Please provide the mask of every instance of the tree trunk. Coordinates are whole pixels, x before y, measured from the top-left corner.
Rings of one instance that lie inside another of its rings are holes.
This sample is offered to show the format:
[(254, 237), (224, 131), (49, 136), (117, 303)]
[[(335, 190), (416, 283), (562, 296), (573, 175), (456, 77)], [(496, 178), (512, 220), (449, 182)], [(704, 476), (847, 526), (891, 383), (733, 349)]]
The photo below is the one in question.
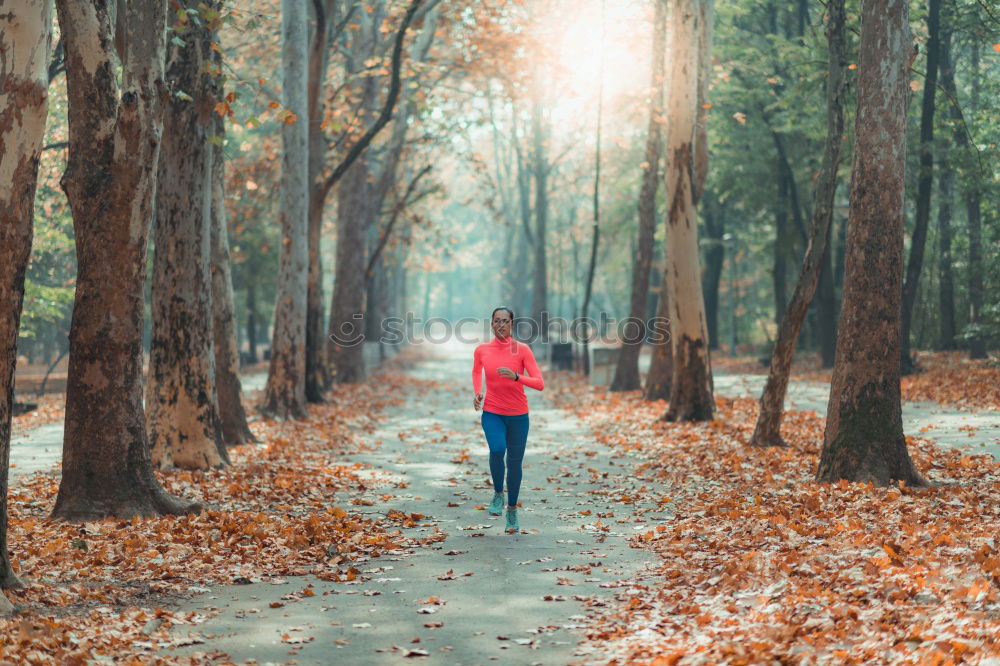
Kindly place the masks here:
[(775, 306), (775, 323), (779, 325), (784, 318), (785, 308), (788, 301), (787, 296), (786, 239), (789, 204), (788, 197), (788, 180), (780, 158), (775, 168), (777, 175), (777, 195), (775, 201), (775, 235), (773, 247), (773, 263), (772, 278)]
[(777, 339), (771, 356), (768, 379), (761, 398), (758, 416), (750, 444), (754, 446), (786, 446), (780, 434), (789, 374), (797, 338), (820, 277), (829, 238), (840, 157), (840, 149), (844, 128), (843, 99), (845, 93), (846, 37), (844, 0), (829, 0), (827, 7), (828, 16), (827, 133), (822, 165), (815, 188), (812, 224), (801, 271), (792, 299), (780, 323)]
[(259, 356), (257, 350), (257, 314), (256, 285), (252, 274), (247, 284), (246, 301), (245, 300), (246, 311), (246, 331), (248, 346), (248, 363), (255, 364), (259, 362)]
[[(211, 147), (212, 157), (211, 243), (213, 336), (215, 357), (217, 400), (223, 440), (227, 445), (235, 446), (258, 441), (249, 428), (244, 407), (238, 344), (226, 212), (224, 202), (225, 174), (225, 159), (221, 140), (225, 134), (225, 119), (216, 113), (213, 118), (215, 135), (220, 141)], [(221, 55), (213, 50), (213, 59), (220, 65)]]
[(10, 442), (18, 332), (23, 303), (25, 275), (33, 238), (33, 211), (39, 161), (45, 129), (48, 107), (48, 70), (52, 31), (52, 8), (48, 0), (19, 0), (5, 3), (6, 13), (0, 17), (0, 81), (0, 265), (5, 267), (0, 276), (0, 322), (0, 460), (0, 616), (14, 610), (1, 589), (21, 587), (21, 583), (13, 570), (7, 544), (8, 507), (7, 503)]
[(308, 77), (308, 133), (309, 149), (308, 256), (309, 260), (306, 325), (306, 399), (312, 403), (324, 403), (323, 394), (330, 384), (324, 344), (324, 314), (322, 281), (323, 269), (321, 251), (322, 227), (326, 200), (329, 190), (324, 184), (323, 170), (327, 147), (327, 140), (322, 126), (324, 109), (322, 98), (324, 92), (329, 49), (330, 19), (335, 0), (323, 0), (313, 3), (316, 22), (309, 48)]
[(638, 360), (646, 334), (646, 308), (649, 289), (656, 220), (656, 198), (660, 175), (660, 158), (662, 150), (662, 135), (659, 117), (663, 112), (664, 60), (666, 33), (666, 0), (655, 0), (653, 28), (652, 62), (646, 143), (642, 182), (638, 204), (638, 214), (639, 222), (636, 257), (633, 271), (630, 305), (630, 319), (637, 327), (635, 341), (623, 341), (611, 387), (610, 391), (629, 391), (641, 388)]
[(913, 312), (923, 261), (930, 216), (931, 194), (933, 183), (933, 149), (935, 100), (940, 52), (940, 14), (941, 0), (928, 0), (928, 34), (926, 66), (921, 112), (920, 131), (918, 185), (915, 218), (903, 289), (901, 343), (902, 364), (901, 369), (903, 374), (910, 374), (916, 370), (910, 348), (910, 332)]
[(706, 267), (703, 280), (703, 290), (705, 297), (706, 316), (710, 350), (718, 350), (720, 341), (718, 325), (719, 289), (725, 258), (725, 247), (723, 237), (725, 233), (725, 226), (721, 216), (720, 207), (717, 201), (709, 201), (705, 203), (707, 209), (704, 218), (706, 231), (711, 241), (706, 252)]
[[(970, 357), (974, 359), (983, 359), (987, 357), (984, 337), (976, 331), (982, 306), (983, 294), (982, 241), (980, 200), (980, 176), (978, 172), (963, 178), (969, 240), (968, 257), (969, 324), (974, 330), (969, 339)], [(942, 87), (951, 100), (950, 115), (953, 125), (953, 144), (964, 153), (970, 148), (962, 111), (959, 105), (950, 46), (951, 38), (951, 17), (949, 17), (948, 30), (942, 40), (941, 67), (941, 81)], [(978, 98), (979, 76), (978, 71), (979, 61), (977, 44), (973, 42), (972, 63), (972, 79), (973, 107)]]
[(940, 264), (939, 287), (940, 348), (946, 350), (956, 350), (956, 333), (954, 295), (954, 283), (952, 259), (952, 231), (951, 224), (954, 172), (948, 161), (948, 148), (942, 144), (938, 160), (940, 173), (939, 186), (938, 235), (938, 253)]
[(696, 155), (696, 125), (699, 81), (709, 64), (701, 61), (710, 49), (711, 38), (712, 0), (676, 0), (671, 7), (671, 64), (668, 108), (666, 188), (668, 207), (666, 240), (668, 285), (673, 362), (673, 372), (670, 405), (663, 419), (670, 421), (694, 421), (711, 420), (715, 411), (699, 260), (697, 212), (697, 197), (701, 189), (699, 151)]
[(535, 184), (535, 207), (533, 287), (532, 296), (532, 317), (538, 327), (542, 325), (543, 314), (547, 309), (547, 252), (548, 176), (549, 166), (545, 149), (547, 139), (543, 123), (543, 111), (540, 86), (536, 81), (535, 90), (535, 98), (532, 105), (533, 173)]
[(832, 219), (827, 232), (826, 244), (827, 249), (823, 257), (818, 293), (817, 315), (821, 364), (822, 368), (833, 368), (836, 344), (837, 306), (833, 270), (833, 250), (831, 242), (834, 223)]
[(213, 147), (207, 140), (214, 134), (213, 107), (222, 100), (211, 73), (211, 44), (217, 37), (206, 22), (190, 26), (181, 45), (169, 44), (165, 77), (172, 86), (189, 94), (194, 100), (171, 97), (165, 107), (156, 191), (155, 253), (152, 282), (152, 336), (146, 394), (146, 414), (153, 464), (161, 468), (208, 469), (228, 464), (228, 455), (222, 435), (215, 384), (215, 355), (212, 324), (211, 225)]
[(332, 300), (327, 353), (335, 372), (334, 379), (337, 383), (349, 383), (361, 381), (364, 377), (363, 344), (364, 340), (365, 262), (367, 256), (366, 222), (370, 217), (371, 186), (368, 180), (368, 158), (362, 154), (345, 174), (339, 185), (338, 197), (336, 271)]
[(661, 330), (655, 331), (656, 335), (650, 341), (652, 355), (644, 389), (644, 400), (669, 400), (671, 393), (671, 384), (673, 377), (673, 352), (669, 326), (670, 322), (669, 291), (668, 279), (669, 271), (663, 269), (661, 283), (654, 322)]
[(861, 12), (860, 57), (857, 88), (856, 137), (853, 160), (844, 290), (835, 365), (833, 371), (824, 442), (816, 479), (821, 482), (859, 481), (884, 486), (900, 480), (915, 486), (924, 482), (910, 462), (902, 427), (900, 385), (901, 282), (903, 258), (903, 218), (906, 142), (906, 113), (912, 45), (906, 0), (863, 0)]
[(62, 0), (56, 5), (66, 54), (70, 136), (69, 157), (62, 184), (72, 211), (78, 264), (75, 298), (70, 334), (70, 358), (67, 383), (61, 483), (53, 512), (55, 518), (73, 521), (187, 512), (201, 507), (168, 495), (154, 478), (143, 410), (142, 357), (143, 305), (147, 247), (162, 126), (163, 66), (166, 46), (165, 3), (155, 0), (134, 0), (125, 6), (128, 39), (118, 87), (112, 50), (113, 14), (105, 5), (76, 0)]
[(308, 104), (306, 87), (307, 51), (307, 14), (304, 0), (282, 0), (282, 62), (283, 74), (282, 99), (284, 107), (296, 115), (293, 121), (282, 123), (282, 173), (280, 210), (282, 239), (269, 372), (261, 413), (280, 419), (300, 419), (306, 416), (305, 381), (306, 313), (309, 265), (308, 248)]

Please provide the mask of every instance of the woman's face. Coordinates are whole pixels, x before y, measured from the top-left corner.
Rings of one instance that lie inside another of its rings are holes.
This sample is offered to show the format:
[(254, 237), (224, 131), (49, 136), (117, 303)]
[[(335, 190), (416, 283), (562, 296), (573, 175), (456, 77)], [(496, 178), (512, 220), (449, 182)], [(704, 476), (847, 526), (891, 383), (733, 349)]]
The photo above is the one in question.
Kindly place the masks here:
[(496, 311), (493, 315), (492, 324), (493, 331), (496, 337), (501, 339), (505, 339), (509, 336), (512, 322), (511, 320), (510, 313), (506, 310), (501, 309)]

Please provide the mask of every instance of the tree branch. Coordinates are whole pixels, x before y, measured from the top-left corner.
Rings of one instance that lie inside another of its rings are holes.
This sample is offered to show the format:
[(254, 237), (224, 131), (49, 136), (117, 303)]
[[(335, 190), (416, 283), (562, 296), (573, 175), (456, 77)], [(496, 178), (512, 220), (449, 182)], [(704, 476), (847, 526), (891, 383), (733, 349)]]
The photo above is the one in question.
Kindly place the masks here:
[(423, 0), (412, 0), (398, 32), (393, 50), (390, 89), (385, 103), (378, 119), (351, 148), (343, 160), (323, 183), (327, 190), (333, 187), (368, 146), (376, 135), (381, 131), (391, 118), (400, 93), (400, 74), (403, 46), (405, 35), (413, 19)]
[(400, 214), (406, 208), (410, 196), (416, 188), (418, 181), (432, 169), (432, 165), (426, 165), (410, 182), (404, 195), (397, 205), (386, 227), (380, 235), (379, 242), (372, 254), (369, 260), (365, 273), (366, 280), (370, 280), (372, 276), (375, 263), (386, 244), (393, 228)]

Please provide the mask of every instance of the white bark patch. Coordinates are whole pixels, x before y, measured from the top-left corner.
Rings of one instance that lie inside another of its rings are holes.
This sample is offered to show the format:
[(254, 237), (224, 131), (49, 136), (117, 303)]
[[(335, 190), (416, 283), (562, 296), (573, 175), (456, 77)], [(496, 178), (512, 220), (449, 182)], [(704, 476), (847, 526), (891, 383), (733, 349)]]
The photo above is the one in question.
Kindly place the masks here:
[(2, 3), (6, 18), (0, 18), (0, 86), (0, 183), (0, 204), (10, 207), (16, 185), (14, 181), (14, 173), (25, 157), (37, 155), (41, 148), (47, 113), (47, 70), (51, 37), (52, 12), (50, 0), (22, 0)]
[[(76, 49), (73, 54), (79, 58), (87, 75), (92, 77), (96, 72), (108, 59), (107, 53), (102, 47), (100, 39), (100, 22), (95, 5), (87, 2), (66, 2), (65, 14), (74, 27)], [(68, 31), (65, 26), (63, 30)]]

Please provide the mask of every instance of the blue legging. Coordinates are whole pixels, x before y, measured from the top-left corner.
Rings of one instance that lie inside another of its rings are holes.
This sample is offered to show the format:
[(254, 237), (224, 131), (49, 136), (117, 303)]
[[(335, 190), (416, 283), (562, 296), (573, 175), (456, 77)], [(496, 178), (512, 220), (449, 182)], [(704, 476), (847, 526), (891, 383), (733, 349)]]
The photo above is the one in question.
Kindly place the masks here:
[(485, 433), (490, 452), (490, 466), (495, 492), (502, 492), (504, 487), (505, 459), (506, 453), (506, 463), (508, 498), (508, 506), (516, 506), (522, 477), (522, 463), (525, 451), (529, 425), (529, 413), (518, 415), (501, 415), (490, 412), (483, 411), (481, 419), (483, 429)]

